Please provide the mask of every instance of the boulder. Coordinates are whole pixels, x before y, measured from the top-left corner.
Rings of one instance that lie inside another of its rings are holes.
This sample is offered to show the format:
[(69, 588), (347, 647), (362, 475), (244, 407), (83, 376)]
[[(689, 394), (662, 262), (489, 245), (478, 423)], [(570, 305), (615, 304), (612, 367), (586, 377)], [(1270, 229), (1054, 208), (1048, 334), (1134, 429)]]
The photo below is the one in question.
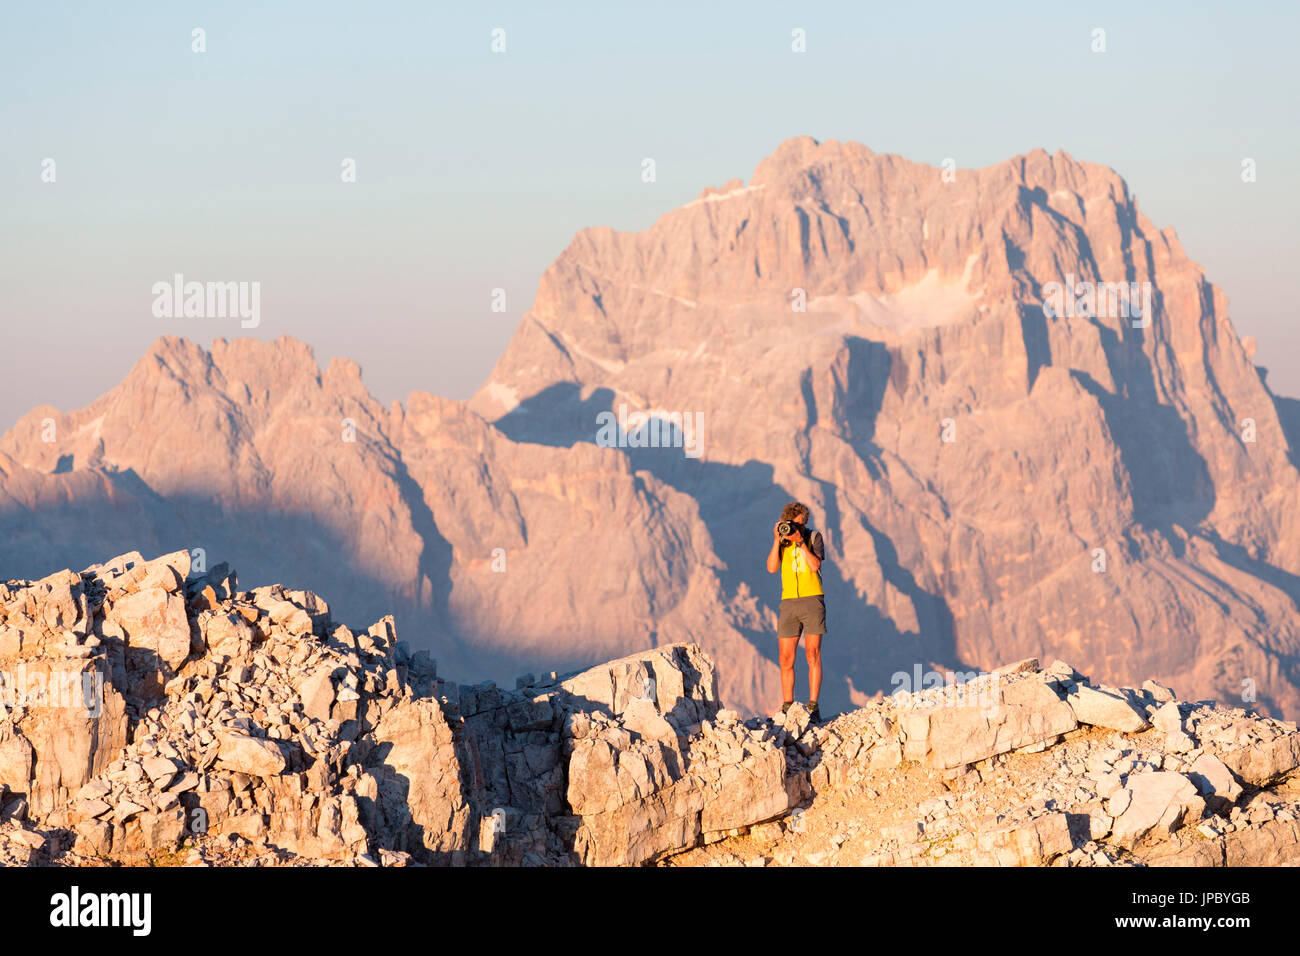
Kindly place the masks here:
[(1283, 867), (1300, 865), (1300, 820), (1275, 820), (1260, 826), (1237, 830), (1223, 835), (1224, 849), (1222, 865), (1230, 867), (1246, 866), (1261, 867)]
[(1179, 704), (1175, 701), (1170, 701), (1163, 704), (1154, 711), (1151, 717), (1152, 724), (1165, 735), (1165, 750), (1176, 753), (1186, 753), (1195, 748), (1196, 743), (1184, 730), (1183, 719)]
[(323, 722), (328, 720), (335, 701), (336, 691), (332, 677), (333, 673), (337, 668), (331, 665), (321, 665), (309, 671), (299, 680), (296, 689), (303, 706), (303, 712), (309, 717)]
[(934, 705), (903, 713), (901, 720), (904, 739), (904, 757), (946, 769), (978, 762), (992, 756), (1045, 742), (1077, 728), (1077, 721), (1071, 708), (1042, 680), (1030, 678), (998, 684), (988, 707), (972, 702), (957, 706)]
[(225, 732), (220, 737), (220, 746), (217, 762), (221, 768), (255, 777), (273, 777), (283, 772), (286, 766), (285, 756), (274, 741), (256, 738), (245, 734)]
[(14, 792), (26, 793), (31, 782), (34, 762), (34, 750), (29, 741), (11, 723), (0, 724), (0, 791), (5, 787)]
[(675, 728), (659, 713), (654, 703), (647, 699), (638, 699), (630, 702), (622, 714), (623, 724), (630, 730), (652, 740), (675, 740), (677, 735)]
[(81, 696), (81, 676), (86, 670), (62, 672), (74, 689), (76, 700), (53, 701), (53, 706), (32, 707), (22, 723), (24, 734), (31, 745), (35, 756), (34, 779), (30, 793), (30, 810), (37, 815), (48, 813), (68, 794), (76, 792), (120, 757), (127, 741), (126, 701), (110, 683), (103, 682), (101, 694), (93, 701), (94, 707), (87, 709)]
[(384, 714), (372, 734), (376, 744), (367, 763), (368, 773), (375, 778), (377, 792), (373, 799), (388, 836), (384, 846), (412, 854), (416, 859), (449, 862), (451, 853), (467, 849), (472, 839), (471, 810), (464, 789), (474, 789), (477, 767), (465, 767), (460, 760), (453, 730), (438, 701), (423, 699), (399, 703)]
[(36, 583), (35, 587), (45, 592), (41, 600), (41, 612), (39, 620), (49, 631), (72, 630), (84, 635), (85, 631), (86, 617), (81, 575), (66, 569)]
[(1271, 786), (1290, 774), (1300, 766), (1300, 734), (1292, 732), (1264, 740), (1259, 740), (1244, 746), (1228, 748), (1216, 748), (1215, 752), (1226, 766), (1243, 782), (1259, 788)]
[(700, 826), (704, 834), (752, 825), (784, 815), (791, 805), (784, 784), (786, 765), (784, 750), (771, 748), (733, 764), (722, 767), (715, 782), (706, 778), (711, 794), (702, 811)]
[(701, 836), (701, 815), (708, 793), (695, 781), (680, 782), (674, 780), (658, 744), (613, 745), (604, 737), (594, 737), (575, 742), (569, 765), (567, 799), (574, 813), (581, 818), (573, 846), (583, 864), (598, 866), (633, 865), (652, 861), (695, 845)]
[(978, 833), (975, 839), (975, 862), (979, 865), (1014, 866), (1040, 866), (1049, 864), (1055, 859), (1071, 850), (1072, 842), (1066, 813), (1050, 813), (1022, 824), (1009, 825)]
[(145, 774), (154, 785), (160, 788), (164, 788), (171, 783), (177, 771), (177, 767), (174, 761), (165, 757), (151, 757), (145, 759), (142, 766)]
[(1190, 780), (1181, 774), (1167, 771), (1150, 771), (1130, 775), (1126, 787), (1115, 794), (1107, 803), (1107, 813), (1115, 817), (1109, 842), (1131, 849), (1144, 839), (1159, 839), (1185, 824), (1199, 822), (1205, 803)]
[(1219, 813), (1225, 813), (1242, 793), (1243, 788), (1231, 771), (1221, 760), (1209, 753), (1202, 753), (1193, 762), (1187, 775), (1196, 787), (1199, 794), (1206, 799), (1210, 810)]
[(1087, 724), (1128, 733), (1138, 733), (1150, 726), (1144, 715), (1134, 708), (1128, 700), (1116, 694), (1080, 684), (1067, 694), (1066, 701), (1079, 723)]
[(1071, 665), (1057, 658), (1046, 668), (1040, 670), (1040, 676), (1046, 683), (1059, 685), (1067, 683), (1077, 683), (1083, 680), (1084, 676)]
[(161, 556), (151, 561), (138, 563), (125, 575), (130, 587), (139, 591), (145, 591), (157, 588), (172, 594), (179, 594), (183, 596), (184, 584), (192, 570), (192, 559), (189, 551), (183, 550)]
[(1040, 670), (1040, 663), (1038, 658), (1034, 657), (1029, 657), (997, 668), (994, 672), (1000, 675), (1013, 675), (1036, 672)]
[(721, 706), (718, 700), (717, 679), (713, 662), (694, 644), (677, 643), (639, 653), (594, 667), (566, 679), (560, 684), (563, 691), (583, 702), (584, 707), (599, 705), (614, 715), (621, 714), (631, 701), (647, 697), (653, 700), (659, 713), (681, 726), (714, 716)]
[(1174, 691), (1164, 684), (1153, 679), (1148, 679), (1143, 682), (1141, 689), (1147, 693), (1154, 700), (1160, 702), (1165, 702), (1174, 701), (1176, 698)]
[(191, 644), (190, 626), (183, 597), (178, 593), (159, 587), (153, 587), (117, 598), (105, 612), (105, 622), (117, 625), (125, 635), (128, 645), (127, 660), (137, 659), (137, 669), (153, 668), (160, 662), (172, 671), (176, 670), (189, 655)]
[(0, 624), (0, 658), (14, 657), (18, 655), (25, 643), (30, 642), (30, 638), (21, 628)]
[(213, 612), (201, 614), (197, 620), (208, 652), (216, 656), (231, 659), (243, 658), (250, 653), (256, 637), (255, 628), (240, 614), (221, 610)]
[(313, 629), (313, 622), (312, 617), (306, 610), (287, 600), (277, 600), (264, 598), (258, 602), (258, 607), (267, 612), (273, 624), (281, 627), (292, 634), (310, 634)]

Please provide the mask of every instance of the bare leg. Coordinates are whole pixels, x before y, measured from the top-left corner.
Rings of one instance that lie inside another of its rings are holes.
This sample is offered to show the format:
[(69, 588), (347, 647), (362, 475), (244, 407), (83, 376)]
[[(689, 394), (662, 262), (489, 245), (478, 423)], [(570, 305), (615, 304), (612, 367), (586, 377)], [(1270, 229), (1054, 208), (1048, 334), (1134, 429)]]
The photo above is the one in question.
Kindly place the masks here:
[(779, 657), (783, 702), (793, 701), (794, 696), (795, 672), (795, 662), (799, 637), (794, 637), (779, 639)]
[[(809, 678), (810, 700), (819, 701), (819, 693), (822, 680), (821, 647), (821, 634), (816, 635), (808, 634), (806, 638), (805, 650), (809, 671)], [(793, 669), (791, 669), (791, 693), (793, 689)], [(794, 653), (793, 646), (791, 650), (792, 660)]]

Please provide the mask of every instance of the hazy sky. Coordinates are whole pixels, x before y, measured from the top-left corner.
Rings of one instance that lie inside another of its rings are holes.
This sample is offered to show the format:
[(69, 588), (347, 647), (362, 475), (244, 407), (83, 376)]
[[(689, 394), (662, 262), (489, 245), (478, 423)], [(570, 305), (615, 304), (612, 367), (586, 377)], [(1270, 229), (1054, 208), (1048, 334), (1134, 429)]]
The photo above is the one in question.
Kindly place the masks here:
[[(320, 361), (344, 354), (362, 363), (369, 388), (385, 402), (418, 388), (463, 398), (481, 384), (532, 299), (539, 276), (579, 229), (594, 224), (636, 231), (712, 184), (743, 178), (784, 139), (797, 135), (855, 141), (918, 161), (980, 167), (1040, 147), (1110, 166), (1123, 175), (1156, 226), (1174, 226), (1186, 250), (1227, 293), (1238, 332), (1255, 336), (1274, 391), (1300, 396), (1300, 336), (1292, 303), (1300, 217), (1297, 38), (1300, 5), (1160, 3), (917, 3), (553, 4), (313, 3), (52, 3), (8, 5), (0, 33), (0, 305), (0, 432), (37, 403), (79, 408), (116, 384), (157, 336), (182, 333), (205, 345), (216, 337), (295, 335), (313, 345)], [(179, 272), (191, 279), (261, 282), (261, 326), (246, 332), (235, 319), (155, 319), (151, 286)], [(343, 159), (356, 159), (357, 182), (340, 182)], [(490, 311), (496, 287), (507, 289), (507, 313)], [(791, 52), (793, 29), (806, 30), (807, 53)], [(656, 160), (657, 182), (640, 181), (645, 157)], [(1257, 182), (1242, 183), (1241, 162), (1257, 162)], [(206, 53), (191, 51), (195, 27), (205, 30)], [(505, 30), (505, 53), (490, 50), (495, 28)], [(1097, 27), (1105, 29), (1105, 53), (1090, 51)], [(41, 182), (44, 160), (54, 159), (55, 182)]]

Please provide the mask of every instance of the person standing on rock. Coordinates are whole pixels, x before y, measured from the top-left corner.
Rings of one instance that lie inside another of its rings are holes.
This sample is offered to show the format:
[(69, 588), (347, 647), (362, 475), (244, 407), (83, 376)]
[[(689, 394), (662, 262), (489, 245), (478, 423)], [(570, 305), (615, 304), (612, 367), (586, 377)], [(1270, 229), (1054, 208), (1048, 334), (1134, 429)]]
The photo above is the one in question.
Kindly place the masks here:
[(823, 535), (807, 527), (811, 514), (807, 506), (797, 501), (786, 504), (774, 529), (774, 540), (766, 562), (768, 573), (781, 573), (782, 589), (778, 625), (779, 657), (783, 698), (782, 715), (788, 711), (794, 700), (795, 660), (800, 636), (805, 637), (805, 650), (809, 671), (809, 698), (807, 706), (813, 723), (821, 721), (818, 698), (822, 676), (821, 657), (821, 640), (826, 630), (824, 594), (820, 570), (825, 554)]

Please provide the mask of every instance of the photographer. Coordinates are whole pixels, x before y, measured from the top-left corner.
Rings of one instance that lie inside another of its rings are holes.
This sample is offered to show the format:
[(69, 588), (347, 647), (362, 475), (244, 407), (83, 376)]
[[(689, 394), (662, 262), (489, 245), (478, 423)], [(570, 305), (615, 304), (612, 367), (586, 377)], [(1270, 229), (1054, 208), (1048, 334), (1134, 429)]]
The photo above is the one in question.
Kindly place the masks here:
[(818, 699), (822, 675), (821, 662), (821, 639), (825, 631), (825, 603), (820, 570), (825, 554), (822, 534), (807, 528), (811, 511), (800, 502), (790, 502), (783, 507), (780, 520), (774, 527), (774, 540), (767, 559), (768, 573), (781, 572), (782, 588), (778, 628), (779, 652), (783, 698), (782, 714), (786, 713), (793, 702), (795, 677), (794, 666), (800, 634), (806, 638), (805, 649), (809, 670), (809, 698), (807, 706), (813, 723), (821, 722)]

